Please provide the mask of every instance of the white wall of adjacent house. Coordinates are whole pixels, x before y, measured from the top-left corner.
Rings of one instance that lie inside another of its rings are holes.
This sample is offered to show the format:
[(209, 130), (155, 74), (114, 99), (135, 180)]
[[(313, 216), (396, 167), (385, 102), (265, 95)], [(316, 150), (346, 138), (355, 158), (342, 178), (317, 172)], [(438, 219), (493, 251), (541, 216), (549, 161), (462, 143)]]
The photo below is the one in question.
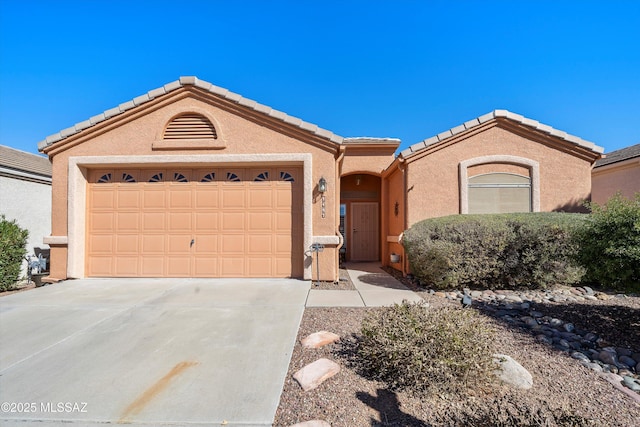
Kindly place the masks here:
[[(43, 237), (51, 235), (51, 187), (50, 183), (35, 182), (20, 178), (3, 175), (0, 178), (0, 214), (4, 214), (7, 219), (14, 220), (23, 228), (29, 230), (29, 237), (27, 243), (27, 254), (35, 255), (34, 248), (46, 249), (50, 247), (43, 243)], [(23, 262), (23, 274), (26, 273), (26, 262)]]

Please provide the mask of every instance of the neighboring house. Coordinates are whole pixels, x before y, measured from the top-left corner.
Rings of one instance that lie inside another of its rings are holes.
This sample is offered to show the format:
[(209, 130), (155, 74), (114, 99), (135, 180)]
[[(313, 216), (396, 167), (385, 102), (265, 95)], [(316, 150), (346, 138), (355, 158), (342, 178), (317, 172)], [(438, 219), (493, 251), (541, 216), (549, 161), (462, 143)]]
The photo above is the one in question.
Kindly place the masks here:
[(38, 145), (53, 161), (52, 235), (45, 240), (52, 246), (52, 279), (93, 277), (295, 277), (309, 279), (315, 276), (315, 255), (310, 249), (314, 242), (325, 246), (319, 254), (320, 280), (337, 281), (340, 255), (351, 261), (381, 260), (386, 266), (393, 251), (402, 259), (392, 266), (407, 271), (398, 240), (404, 230), (422, 218), (466, 212), (567, 210), (589, 196), (591, 168), (603, 149), (581, 139), (504, 110), (497, 110), (408, 148), (397, 157), (393, 156), (401, 141), (387, 138), (346, 138), (193, 77), (183, 77), (47, 138)]
[[(0, 145), (0, 214), (4, 214), (7, 219), (14, 220), (24, 229), (29, 230), (29, 236), (27, 244), (27, 254), (35, 255), (42, 251), (44, 257), (47, 257), (49, 246), (43, 243), (43, 239), (51, 233), (51, 180), (52, 173), (51, 162), (45, 157)], [(26, 272), (26, 261), (23, 265), (23, 272)]]
[(640, 144), (635, 145), (618, 150), (606, 154), (604, 158), (598, 160), (595, 165), (592, 172), (592, 201), (601, 204), (605, 203), (610, 197), (619, 192), (624, 196), (628, 198), (633, 198), (636, 193), (640, 193)]

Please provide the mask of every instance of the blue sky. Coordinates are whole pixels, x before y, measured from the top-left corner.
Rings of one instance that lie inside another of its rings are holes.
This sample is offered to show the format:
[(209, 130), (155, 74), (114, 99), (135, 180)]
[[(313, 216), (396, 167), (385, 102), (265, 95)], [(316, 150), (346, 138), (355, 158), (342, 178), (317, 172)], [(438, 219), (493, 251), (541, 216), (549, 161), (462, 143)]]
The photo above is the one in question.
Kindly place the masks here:
[(0, 0), (0, 144), (37, 153), (37, 143), (47, 136), (185, 75), (192, 75), (345, 136), (400, 137), (403, 148), (497, 108), (510, 110), (603, 146), (607, 152), (640, 142), (640, 1), (544, 1), (454, 1), (331, 1), (262, 1), (118, 0), (52, 1)]

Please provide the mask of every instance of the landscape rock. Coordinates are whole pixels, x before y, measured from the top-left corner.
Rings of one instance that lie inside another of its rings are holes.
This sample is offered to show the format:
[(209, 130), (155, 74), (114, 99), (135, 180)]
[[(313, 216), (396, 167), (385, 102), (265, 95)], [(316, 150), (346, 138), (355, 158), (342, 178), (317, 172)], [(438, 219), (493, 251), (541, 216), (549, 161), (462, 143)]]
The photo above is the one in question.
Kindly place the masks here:
[(638, 392), (640, 392), (640, 384), (636, 382), (633, 378), (629, 376), (625, 376), (623, 379), (622, 383), (627, 387), (632, 390)]
[(494, 360), (500, 367), (494, 371), (496, 375), (501, 381), (518, 389), (530, 389), (533, 385), (533, 379), (531, 374), (520, 364), (508, 355), (494, 354), (493, 356)]
[(340, 367), (337, 363), (325, 358), (321, 358), (307, 365), (296, 372), (293, 377), (300, 385), (304, 391), (309, 391), (314, 389), (328, 379), (332, 377), (340, 371)]
[(319, 348), (324, 346), (335, 342), (340, 339), (339, 335), (326, 331), (320, 331), (311, 334), (301, 340), (301, 344), (302, 344), (304, 348)]
[(605, 350), (603, 350), (599, 352), (598, 357), (603, 363), (611, 365), (617, 366), (618, 362), (616, 354), (612, 352)]

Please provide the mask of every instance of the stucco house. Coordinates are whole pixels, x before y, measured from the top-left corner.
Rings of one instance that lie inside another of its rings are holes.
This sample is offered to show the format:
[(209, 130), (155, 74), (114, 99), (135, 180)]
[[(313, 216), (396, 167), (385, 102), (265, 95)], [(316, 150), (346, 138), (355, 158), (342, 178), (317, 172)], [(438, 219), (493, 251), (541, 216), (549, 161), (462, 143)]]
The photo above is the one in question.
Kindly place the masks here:
[(315, 242), (325, 246), (319, 254), (320, 280), (337, 281), (340, 256), (352, 261), (379, 261), (388, 266), (393, 252), (395, 269), (408, 270), (398, 238), (415, 222), (428, 217), (471, 212), (565, 210), (578, 200), (590, 197), (591, 167), (604, 150), (589, 142), (504, 110), (496, 110), (414, 145), (395, 156), (400, 140), (388, 138), (346, 138), (191, 76), (184, 77), (46, 138), (38, 146), (53, 162), (52, 235), (45, 240), (52, 247), (51, 278), (115, 277), (280, 277), (315, 278), (315, 255), (310, 249)]
[[(49, 158), (0, 145), (0, 214), (4, 214), (7, 219), (14, 220), (24, 229), (29, 230), (29, 237), (27, 243), (27, 254), (34, 255), (41, 253), (47, 259), (49, 247), (43, 243), (43, 239), (51, 234), (51, 201), (52, 169)], [(23, 265), (23, 272), (26, 271), (26, 261)]]
[(636, 144), (622, 149), (607, 153), (605, 157), (596, 162), (592, 172), (592, 201), (601, 204), (605, 203), (610, 197), (619, 192), (624, 196), (628, 198), (633, 198), (636, 193), (640, 193), (640, 144)]

